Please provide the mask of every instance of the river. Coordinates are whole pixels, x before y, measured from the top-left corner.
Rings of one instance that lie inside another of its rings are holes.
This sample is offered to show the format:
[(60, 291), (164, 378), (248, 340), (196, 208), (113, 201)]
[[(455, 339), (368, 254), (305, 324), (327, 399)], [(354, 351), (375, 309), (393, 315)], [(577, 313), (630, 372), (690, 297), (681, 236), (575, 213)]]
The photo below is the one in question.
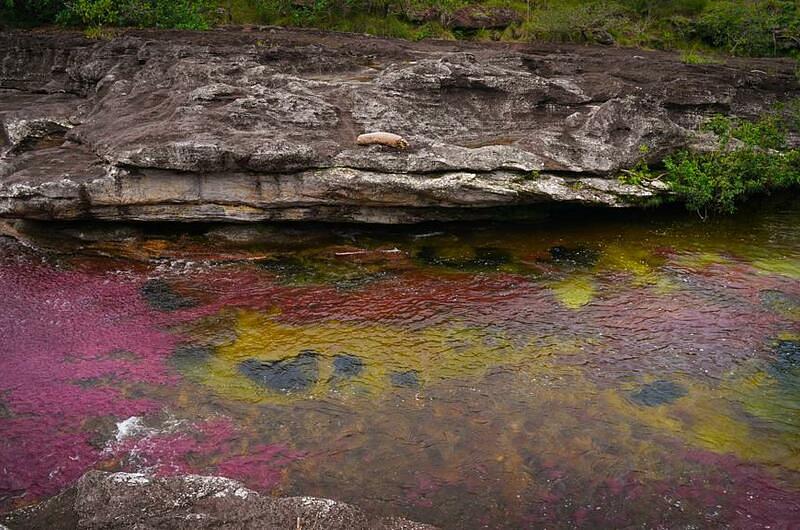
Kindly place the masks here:
[(696, 527), (785, 528), (800, 526), (800, 203), (789, 199), (755, 203), (735, 216), (700, 220), (690, 212), (568, 212), (538, 222), (437, 224), (396, 227), (330, 225), (150, 226), (92, 224), (29, 227), (25, 243), (0, 236), (0, 512), (54, 495), (90, 469), (212, 474), (235, 478), (261, 493), (328, 497), (352, 503), (374, 514), (399, 515), (448, 528)]

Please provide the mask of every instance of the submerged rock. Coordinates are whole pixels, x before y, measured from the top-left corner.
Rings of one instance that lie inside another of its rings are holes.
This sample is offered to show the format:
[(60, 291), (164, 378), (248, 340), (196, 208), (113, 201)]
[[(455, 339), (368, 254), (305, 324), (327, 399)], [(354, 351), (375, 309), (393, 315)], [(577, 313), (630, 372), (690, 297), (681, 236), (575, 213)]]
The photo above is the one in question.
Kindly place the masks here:
[(684, 396), (687, 395), (687, 390), (682, 386), (671, 381), (663, 380), (658, 380), (645, 385), (642, 388), (630, 395), (631, 400), (640, 405), (651, 407), (671, 403)]
[(341, 354), (334, 357), (333, 364), (333, 373), (335, 377), (345, 377), (345, 378), (358, 376), (363, 370), (365, 365), (363, 360), (356, 356), (347, 354)]
[(282, 530), (300, 528), (304, 530), (434, 530), (435, 527), (399, 518), (372, 518), (354, 506), (328, 499), (308, 497), (278, 497), (262, 496), (236, 481), (224, 477), (190, 475), (170, 477), (158, 477), (137, 473), (111, 473), (92, 471), (87, 473), (72, 487), (55, 497), (36, 506), (0, 517), (0, 528), (3, 523), (16, 530), (49, 528), (53, 530), (94, 529), (212, 529), (220, 528), (235, 529)]
[(392, 384), (397, 387), (410, 388), (418, 388), (420, 385), (419, 375), (417, 371), (413, 370), (398, 372), (394, 372), (390, 374), (390, 380)]
[(800, 318), (800, 296), (792, 295), (776, 290), (763, 290), (760, 294), (760, 299), (763, 305), (769, 309), (779, 314), (784, 315), (789, 318)]
[(510, 254), (506, 251), (499, 249), (490, 247), (486, 247), (463, 249), (469, 255), (456, 257), (442, 255), (436, 247), (427, 245), (420, 248), (415, 257), (423, 263), (434, 266), (451, 268), (459, 270), (482, 270), (486, 269), (493, 270), (510, 262), (511, 258)]
[[(71, 32), (3, 32), (0, 38), (0, 218), (183, 221), (319, 220), (397, 223), (436, 219), (491, 218), (498, 207), (565, 203), (631, 206), (668, 192), (664, 184), (631, 185), (620, 182), (615, 175), (639, 162), (645, 145), (652, 162), (693, 143), (693, 132), (704, 117), (719, 112), (751, 117), (767, 109), (774, 101), (800, 95), (792, 61), (730, 58), (723, 67), (685, 65), (677, 54), (616, 48), (542, 44), (408, 42), (355, 35), (273, 29), (242, 32), (124, 31), (111, 40), (90, 40)], [(461, 28), (499, 27), (513, 22), (502, 8), (471, 7), (456, 11), (451, 22)], [(355, 138), (370, 131), (391, 131), (409, 142), (409, 150), (392, 150), (381, 145), (357, 146)]]
[(773, 364), (774, 368), (780, 372), (788, 372), (800, 369), (800, 340), (780, 340), (775, 347), (775, 352), (777, 356), (776, 360)]
[(595, 265), (601, 255), (597, 250), (581, 246), (575, 247), (555, 246), (549, 249), (550, 256), (553, 262), (569, 266), (578, 267), (590, 267)]
[(174, 292), (170, 285), (164, 279), (150, 279), (140, 288), (140, 292), (150, 306), (160, 311), (174, 311), (180, 309), (192, 307), (197, 304), (194, 300), (184, 297)]
[(284, 392), (301, 391), (309, 389), (319, 380), (319, 354), (311, 350), (301, 352), (298, 356), (278, 361), (263, 361), (256, 359), (249, 359), (242, 362), (239, 366), (239, 371), (254, 382), (271, 390)]

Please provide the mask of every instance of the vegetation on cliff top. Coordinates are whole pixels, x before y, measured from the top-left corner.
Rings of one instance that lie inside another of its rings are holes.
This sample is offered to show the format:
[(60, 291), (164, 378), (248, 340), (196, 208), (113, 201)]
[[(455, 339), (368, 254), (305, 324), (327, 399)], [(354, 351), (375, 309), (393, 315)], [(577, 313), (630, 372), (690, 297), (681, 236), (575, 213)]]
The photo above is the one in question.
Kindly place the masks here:
[(718, 50), (729, 54), (758, 56), (797, 55), (800, 51), (800, 8), (795, 0), (401, 0), (0, 0), (0, 20), (9, 25), (36, 25), (57, 23), (88, 28), (97, 35), (97, 29), (121, 26), (202, 29), (225, 23), (275, 24), (359, 32), (412, 39), (434, 38), (518, 41), (543, 40), (554, 41), (615, 43), (653, 48), (690, 50), (689, 58), (703, 58), (696, 50)]

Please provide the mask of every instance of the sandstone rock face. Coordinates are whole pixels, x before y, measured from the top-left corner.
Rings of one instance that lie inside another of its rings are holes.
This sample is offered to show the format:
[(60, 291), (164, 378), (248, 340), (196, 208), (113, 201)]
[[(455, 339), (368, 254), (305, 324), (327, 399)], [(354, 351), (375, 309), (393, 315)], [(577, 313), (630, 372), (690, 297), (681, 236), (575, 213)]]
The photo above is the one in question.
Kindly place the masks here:
[[(726, 65), (684, 66), (675, 54), (599, 47), (432, 42), (414, 43), (344, 34), (264, 28), (253, 31), (176, 32), (130, 31), (108, 41), (93, 41), (72, 33), (0, 32), (0, 216), (9, 218), (216, 221), (303, 220), (397, 222), (490, 215), (494, 207), (569, 203), (630, 206), (667, 191), (663, 185), (635, 186), (620, 184), (615, 175), (638, 162), (644, 145), (653, 161), (697, 142), (692, 133), (704, 117), (717, 112), (753, 117), (776, 101), (800, 94), (791, 61), (730, 59)], [(358, 135), (380, 131), (401, 135), (411, 147), (400, 151), (384, 145), (357, 146)]]
[(3, 523), (16, 530), (34, 529), (71, 530), (78, 528), (86, 530), (161, 529), (178, 529), (283, 530), (299, 528), (306, 530), (435, 530), (435, 527), (399, 518), (373, 519), (354, 506), (327, 499), (304, 497), (279, 498), (262, 496), (227, 478), (195, 475), (162, 478), (136, 473), (109, 473), (93, 471), (83, 476), (72, 488), (37, 506), (7, 515)]

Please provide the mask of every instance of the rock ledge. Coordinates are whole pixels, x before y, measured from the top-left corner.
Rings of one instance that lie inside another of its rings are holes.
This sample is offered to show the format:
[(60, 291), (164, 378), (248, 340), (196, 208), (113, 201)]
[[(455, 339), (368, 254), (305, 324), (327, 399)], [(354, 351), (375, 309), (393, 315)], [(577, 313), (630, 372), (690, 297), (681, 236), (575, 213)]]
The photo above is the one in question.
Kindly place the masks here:
[(278, 498), (262, 496), (233, 480), (220, 477), (191, 475), (159, 478), (139, 473), (111, 473), (92, 471), (86, 474), (71, 488), (37, 506), (10, 514), (0, 521), (13, 530), (48, 528), (53, 530), (92, 529), (204, 529), (208, 528), (282, 530), (299, 528), (306, 530), (435, 530), (435, 527), (398, 518), (373, 519), (369, 517), (356, 507), (328, 499), (305, 497)]
[[(210, 32), (128, 31), (109, 41), (92, 41), (72, 32), (0, 32), (0, 217), (67, 220), (224, 221), (307, 220), (399, 223), (433, 219), (491, 216), (494, 207), (565, 203), (632, 207), (668, 191), (663, 185), (633, 186), (620, 183), (615, 176), (641, 159), (643, 145), (653, 162), (690, 145), (699, 122), (715, 112), (753, 117), (776, 101), (800, 95), (792, 61), (731, 59), (724, 65), (686, 65), (674, 54), (605, 47), (428, 42), (414, 43), (346, 34), (268, 28), (252, 31), (227, 30)], [(357, 146), (358, 135), (380, 131), (401, 135), (410, 145), (401, 151), (385, 145)]]

